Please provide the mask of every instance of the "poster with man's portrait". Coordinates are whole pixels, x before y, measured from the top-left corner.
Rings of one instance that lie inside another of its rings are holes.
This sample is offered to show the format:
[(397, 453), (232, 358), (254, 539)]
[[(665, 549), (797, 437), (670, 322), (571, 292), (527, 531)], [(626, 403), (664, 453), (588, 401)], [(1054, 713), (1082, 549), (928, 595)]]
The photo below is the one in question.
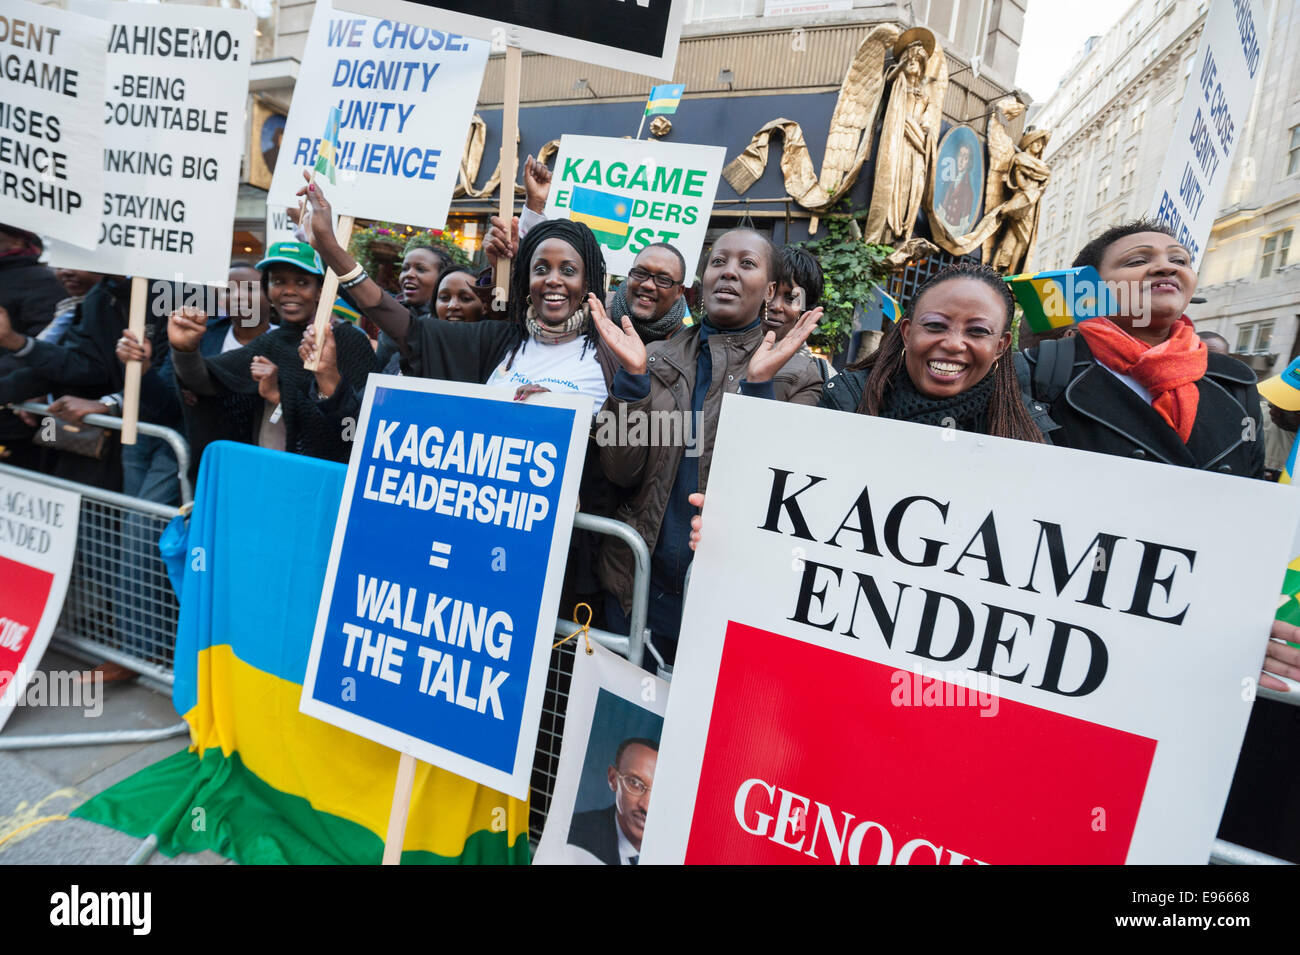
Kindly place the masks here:
[(953, 239), (958, 239), (972, 231), (981, 218), (985, 174), (983, 146), (974, 129), (965, 125), (951, 127), (939, 144), (933, 175), (933, 197), (929, 213), (936, 230), (940, 227)]
[(556, 782), (535, 864), (636, 865), (638, 861), (654, 777), (668, 694), (668, 684), (593, 642), (590, 656), (581, 644), (576, 653)]

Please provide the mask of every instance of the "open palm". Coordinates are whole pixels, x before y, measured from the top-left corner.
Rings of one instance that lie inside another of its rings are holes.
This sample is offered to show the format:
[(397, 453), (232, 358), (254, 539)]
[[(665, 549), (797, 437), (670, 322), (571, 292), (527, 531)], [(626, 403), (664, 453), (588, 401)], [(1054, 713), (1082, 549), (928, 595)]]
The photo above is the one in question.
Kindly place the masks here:
[(817, 307), (803, 314), (797, 323), (779, 343), (775, 339), (775, 332), (768, 332), (749, 362), (746, 378), (749, 383), (760, 383), (770, 381), (790, 359), (798, 352), (816, 327), (823, 313), (823, 308)]
[(598, 332), (619, 360), (623, 368), (631, 375), (645, 374), (647, 361), (646, 349), (628, 316), (623, 316), (621, 328), (608, 317), (603, 305), (594, 293), (589, 293), (589, 307)]

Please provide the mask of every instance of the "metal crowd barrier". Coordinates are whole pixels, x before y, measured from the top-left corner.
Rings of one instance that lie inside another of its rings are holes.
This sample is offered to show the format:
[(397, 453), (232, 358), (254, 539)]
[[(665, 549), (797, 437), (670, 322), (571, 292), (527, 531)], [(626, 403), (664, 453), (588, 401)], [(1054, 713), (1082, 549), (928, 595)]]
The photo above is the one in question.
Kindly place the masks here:
[[(0, 463), (0, 472), (80, 494), (80, 507), (76, 549), (62, 612), (50, 642), (80, 656), (117, 663), (167, 687), (173, 683), (173, 665), (178, 603), (157, 547), (164, 527), (183, 509), (149, 501)], [(165, 728), (0, 737), (0, 750), (152, 741), (188, 733), (188, 725), (182, 721)], [(188, 478), (190, 456), (187, 441), (171, 428), (140, 422), (139, 433), (165, 440), (176, 455), (182, 508), (192, 503), (192, 488)], [(121, 431), (121, 418), (88, 414), (85, 424)], [(48, 406), (28, 403), (15, 408), (44, 416)]]

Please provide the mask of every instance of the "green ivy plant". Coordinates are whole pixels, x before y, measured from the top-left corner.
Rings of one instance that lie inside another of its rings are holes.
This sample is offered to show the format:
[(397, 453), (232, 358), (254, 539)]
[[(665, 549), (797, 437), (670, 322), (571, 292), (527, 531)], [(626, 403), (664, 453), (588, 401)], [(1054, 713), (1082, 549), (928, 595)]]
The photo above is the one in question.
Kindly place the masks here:
[(829, 355), (837, 354), (847, 348), (853, 328), (855, 307), (867, 308), (875, 298), (874, 285), (884, 285), (889, 271), (884, 260), (894, 251), (890, 246), (870, 244), (863, 241), (854, 219), (866, 211), (851, 212), (845, 199), (823, 219), (826, 231), (824, 236), (801, 243), (822, 264), (824, 287), (821, 304), (825, 311), (818, 328), (812, 335), (809, 343), (812, 348)]

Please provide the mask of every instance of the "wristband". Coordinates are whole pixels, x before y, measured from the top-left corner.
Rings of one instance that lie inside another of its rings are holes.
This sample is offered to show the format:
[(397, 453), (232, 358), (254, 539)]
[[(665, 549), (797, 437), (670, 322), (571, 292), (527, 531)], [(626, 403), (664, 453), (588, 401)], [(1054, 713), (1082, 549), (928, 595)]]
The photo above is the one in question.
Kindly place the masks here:
[(116, 394), (104, 395), (99, 399), (99, 403), (106, 405), (108, 409), (107, 413), (113, 415), (120, 415), (122, 404), (121, 398)]
[(354, 268), (343, 275), (339, 275), (339, 285), (347, 288), (349, 283), (354, 283), (354, 280), (364, 279), (366, 277), (364, 267), (358, 263)]
[(10, 353), (15, 357), (24, 357), (32, 351), (35, 345), (36, 341), (35, 337), (27, 336), (24, 345), (20, 348)]
[(368, 275), (363, 272), (362, 274), (345, 282), (341, 281), (340, 280), (339, 287), (341, 289), (347, 290), (359, 285), (368, 279)]

